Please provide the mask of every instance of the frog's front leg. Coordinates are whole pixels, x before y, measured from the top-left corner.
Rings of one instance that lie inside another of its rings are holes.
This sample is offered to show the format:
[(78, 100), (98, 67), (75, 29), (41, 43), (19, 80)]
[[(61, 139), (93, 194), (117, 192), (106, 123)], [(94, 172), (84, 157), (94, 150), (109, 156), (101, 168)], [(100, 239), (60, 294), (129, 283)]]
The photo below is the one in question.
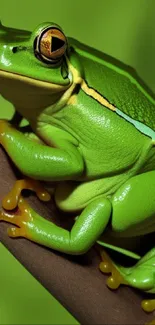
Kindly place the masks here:
[[(19, 210), (14, 214), (8, 213), (4, 211), (1, 212), (1, 219), (12, 223), (18, 226), (20, 228), (11, 228), (8, 234), (15, 237), (18, 236), (23, 236), (33, 241), (60, 251), (72, 254), (82, 254), (90, 248), (101, 234), (105, 228), (109, 220), (111, 213), (111, 202), (105, 198), (95, 200), (84, 209), (80, 216), (76, 221), (71, 231), (71, 232), (56, 226), (56, 225), (46, 220), (40, 216), (28, 206), (26, 202), (21, 198), (19, 202)], [(50, 147), (31, 141), (18, 131), (13, 128), (8, 124), (1, 121), (0, 124), (0, 139), (1, 143), (18, 168), (25, 174), (35, 179), (52, 180), (72, 179), (79, 175), (83, 172), (83, 160), (78, 150), (75, 145), (73, 145), (74, 140), (70, 139), (70, 135), (63, 133), (63, 136), (57, 129), (55, 130), (56, 134), (53, 133), (52, 138), (55, 148)]]
[[(18, 201), (22, 190), (28, 189), (35, 192), (38, 197), (41, 201), (49, 201), (51, 197), (51, 195), (47, 192), (42, 184), (38, 181), (25, 177), (27, 178), (21, 179), (16, 181), (13, 187), (10, 192), (6, 195), (2, 201), (2, 205), (4, 209), (9, 210), (15, 209), (18, 204)], [(29, 125), (22, 127), (18, 128), (18, 130), (28, 139), (37, 143), (43, 144), (43, 142), (37, 135), (32, 132), (29, 126)], [(4, 120), (0, 122), (3, 126), (6, 125), (6, 126), (10, 124), (7, 123), (9, 122)], [(19, 122), (18, 119), (18, 114), (17, 114), (13, 117), (13, 121), (15, 118), (15, 122)], [(17, 119), (16, 120), (16, 115), (17, 115)], [(6, 136), (8, 135), (6, 132)]]
[(47, 146), (47, 145), (35, 142), (28, 138), (5, 121), (0, 121), (0, 142), (12, 160), (21, 172), (25, 175), (31, 178), (40, 180), (49, 181), (69, 179), (74, 179), (80, 175), (81, 175), (84, 169), (84, 165), (83, 158), (80, 153), (76, 146), (73, 142), (69, 135), (62, 131), (53, 127), (52, 132), (52, 142), (54, 145), (54, 147)]
[(9, 222), (18, 226), (18, 228), (13, 227), (9, 229), (8, 236), (15, 237), (24, 237), (28, 239), (50, 248), (63, 252), (70, 254), (82, 254), (89, 250), (94, 243), (104, 230), (109, 220), (111, 213), (111, 203), (108, 199), (102, 198), (96, 199), (92, 202), (83, 210), (81, 214), (75, 222), (70, 232), (41, 217), (27, 204), (21, 196), (19, 201), (17, 213), (9, 213), (3, 210), (0, 214), (0, 220)]

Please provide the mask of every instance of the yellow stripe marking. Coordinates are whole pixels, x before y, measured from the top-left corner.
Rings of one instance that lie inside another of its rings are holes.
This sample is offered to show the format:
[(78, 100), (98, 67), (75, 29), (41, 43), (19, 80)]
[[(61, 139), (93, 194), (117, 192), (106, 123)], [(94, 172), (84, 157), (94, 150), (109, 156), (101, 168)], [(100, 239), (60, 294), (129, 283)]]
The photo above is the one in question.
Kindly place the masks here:
[(116, 111), (116, 107), (109, 103), (109, 101), (105, 98), (92, 88), (89, 87), (83, 79), (83, 81), (81, 85), (82, 90), (88, 95), (92, 97), (96, 100), (102, 105), (108, 108), (113, 111)]
[[(69, 60), (67, 60), (68, 62), (69, 68), (72, 74), (73, 78), (73, 83), (71, 87), (70, 86), (70, 91), (74, 89), (78, 83), (79, 84), (81, 85), (81, 89), (88, 95), (95, 99), (97, 101), (102, 105), (113, 111), (116, 111), (116, 107), (109, 102), (105, 97), (100, 94), (94, 89), (88, 86), (84, 80), (81, 76), (78, 70), (70, 64)], [(73, 103), (75, 103), (75, 96), (74, 98)], [(71, 103), (73, 101), (70, 102), (71, 97), (68, 101), (69, 102)]]
[(69, 105), (76, 105), (77, 103), (77, 95), (73, 94), (75, 95), (72, 95), (69, 99), (67, 103)]

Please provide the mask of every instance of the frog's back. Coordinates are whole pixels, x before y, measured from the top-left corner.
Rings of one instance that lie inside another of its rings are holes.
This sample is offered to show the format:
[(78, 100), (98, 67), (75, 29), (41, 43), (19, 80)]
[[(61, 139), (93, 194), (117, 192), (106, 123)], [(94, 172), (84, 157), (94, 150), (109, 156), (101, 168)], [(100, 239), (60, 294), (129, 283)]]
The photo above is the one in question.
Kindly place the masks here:
[[(116, 112), (124, 118), (126, 118), (130, 122), (134, 124), (138, 121), (143, 124), (137, 126), (139, 129), (144, 130), (144, 134), (151, 134), (150, 136), (155, 140), (155, 98), (151, 91), (147, 88), (136, 74), (133, 69), (114, 59), (109, 56), (82, 44), (75, 40), (69, 39), (71, 46), (73, 46), (75, 51), (79, 55), (84, 68), (85, 79), (89, 87), (95, 89), (114, 106), (116, 107)], [(145, 127), (147, 125), (148, 129)]]

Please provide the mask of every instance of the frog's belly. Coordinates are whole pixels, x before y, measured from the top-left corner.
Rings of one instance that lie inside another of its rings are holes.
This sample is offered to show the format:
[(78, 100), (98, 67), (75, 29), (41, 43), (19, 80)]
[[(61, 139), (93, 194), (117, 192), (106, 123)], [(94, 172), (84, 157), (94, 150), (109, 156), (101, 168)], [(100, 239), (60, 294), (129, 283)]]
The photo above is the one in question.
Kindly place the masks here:
[(60, 182), (56, 188), (55, 195), (55, 201), (58, 208), (64, 211), (73, 212), (81, 210), (84, 208), (91, 202), (95, 199), (102, 196), (111, 197), (117, 190), (130, 176), (130, 174), (121, 174), (123, 175), (119, 175), (102, 179), (95, 180), (87, 182), (71, 182), (73, 181), (67, 182)]

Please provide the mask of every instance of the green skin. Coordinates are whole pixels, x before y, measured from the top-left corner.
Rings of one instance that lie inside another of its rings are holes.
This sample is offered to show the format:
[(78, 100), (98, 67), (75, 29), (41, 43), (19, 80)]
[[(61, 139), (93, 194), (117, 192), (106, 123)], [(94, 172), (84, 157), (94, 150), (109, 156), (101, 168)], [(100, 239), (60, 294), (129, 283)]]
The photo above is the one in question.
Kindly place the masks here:
[[(53, 23), (45, 23), (36, 28), (33, 33), (22, 31), (0, 26), (0, 87), (2, 96), (12, 102), (17, 112), (29, 122), (33, 132), (29, 136), (10, 126), (0, 136), (1, 143), (15, 164), (23, 174), (33, 179), (48, 181), (58, 181), (55, 191), (55, 201), (59, 209), (70, 212), (75, 212), (78, 216), (71, 231), (65, 230), (44, 219), (31, 209), (34, 222), (25, 224), (28, 239), (56, 250), (70, 254), (84, 254), (98, 241), (101, 245), (118, 251), (139, 260), (134, 267), (125, 268), (120, 265), (115, 265), (129, 285), (151, 293), (155, 293), (155, 246), (142, 258), (130, 251), (113, 244), (112, 238), (116, 240), (122, 238), (128, 239), (129, 247), (137, 236), (155, 232), (155, 113), (155, 101), (153, 97), (140, 82), (131, 69), (101, 53), (68, 37), (68, 47), (61, 61), (54, 67), (38, 60), (35, 56), (33, 50), (33, 43), (36, 36), (47, 26), (53, 26)], [(102, 97), (117, 108), (114, 112), (100, 101)], [(89, 95), (82, 87), (81, 79), (85, 81), (91, 91)], [(21, 50), (13, 54), (12, 47), (21, 46)], [(37, 137), (47, 145), (34, 141)], [(92, 88), (100, 97), (96, 100)]]

